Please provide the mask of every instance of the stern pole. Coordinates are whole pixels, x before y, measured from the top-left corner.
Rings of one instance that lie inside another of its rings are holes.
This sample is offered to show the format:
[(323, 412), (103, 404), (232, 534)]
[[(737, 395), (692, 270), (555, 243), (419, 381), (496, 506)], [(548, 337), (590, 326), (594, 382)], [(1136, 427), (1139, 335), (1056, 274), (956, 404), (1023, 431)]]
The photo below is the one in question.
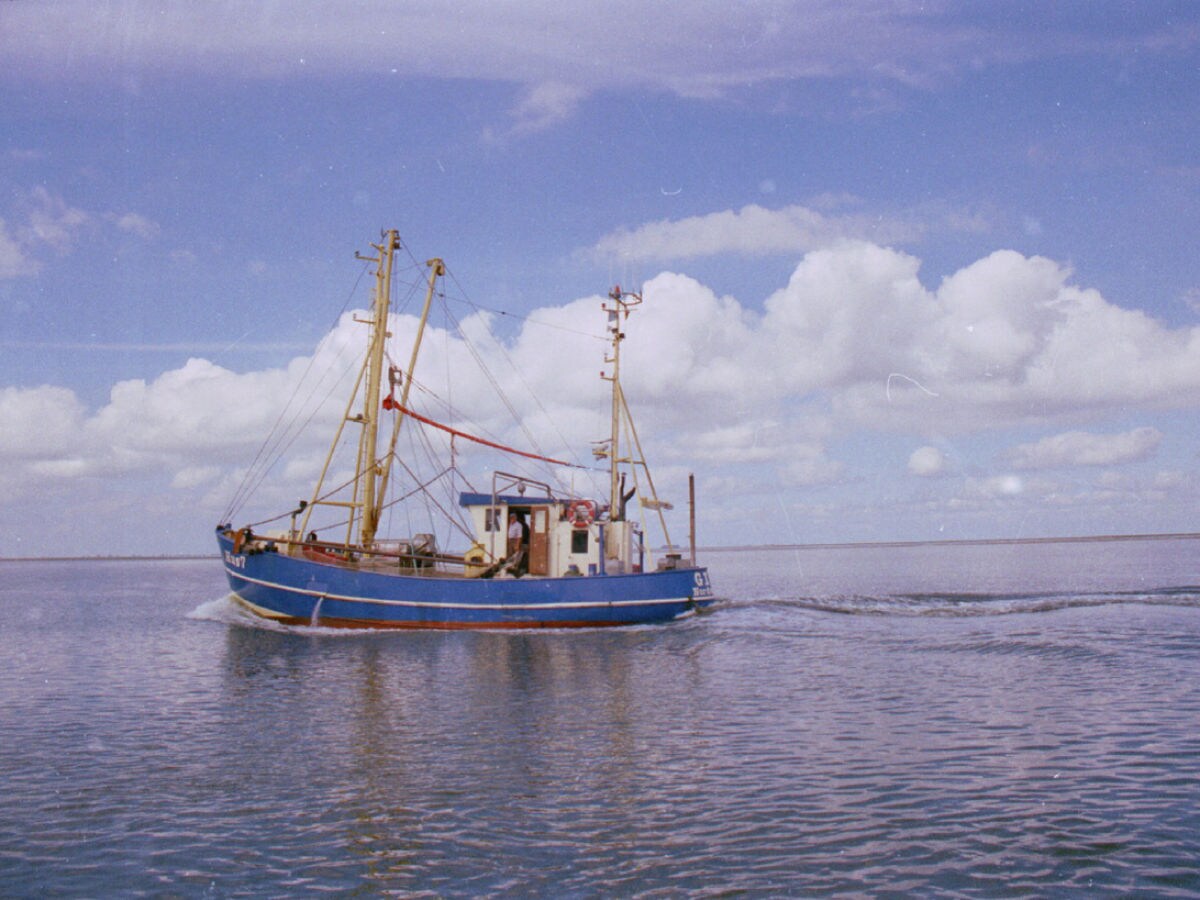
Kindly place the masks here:
[(696, 544), (696, 524), (695, 501), (695, 482), (694, 473), (689, 473), (688, 481), (689, 501), (689, 544), (691, 563), (695, 567), (697, 563)]

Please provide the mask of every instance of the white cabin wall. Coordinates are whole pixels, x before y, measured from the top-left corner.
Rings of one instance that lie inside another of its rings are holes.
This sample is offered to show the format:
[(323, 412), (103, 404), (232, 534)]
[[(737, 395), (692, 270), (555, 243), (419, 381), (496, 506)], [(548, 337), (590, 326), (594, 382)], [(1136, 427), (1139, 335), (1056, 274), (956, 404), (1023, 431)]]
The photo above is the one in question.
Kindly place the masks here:
[[(588, 534), (588, 548), (586, 553), (572, 553), (572, 535), (575, 530), (569, 522), (561, 521), (555, 524), (553, 539), (551, 543), (551, 573), (558, 575), (565, 574), (573, 563), (583, 575), (588, 574), (590, 565), (596, 573), (618, 574), (632, 572), (639, 561), (638, 547), (635, 539), (637, 533), (634, 523), (626, 521), (618, 522), (594, 522), (586, 529)], [(601, 545), (599, 531), (604, 528), (604, 550), (605, 560), (601, 561)]]
[(598, 543), (596, 537), (596, 524), (588, 527), (588, 549), (586, 553), (572, 553), (573, 534), (576, 530), (569, 521), (561, 520), (554, 523), (551, 544), (551, 573), (558, 576), (565, 575), (573, 564), (581, 575), (589, 574), (589, 565), (594, 566), (599, 572), (599, 562)]
[[(572, 553), (572, 536), (576, 530), (570, 521), (559, 517), (560, 512), (551, 505), (549, 529), (548, 568), (550, 576), (564, 576), (573, 564), (581, 575), (587, 576), (590, 571), (617, 574), (632, 572), (639, 561), (636, 524), (630, 521), (610, 522), (593, 522), (587, 527), (588, 541), (587, 551), (583, 553)], [(468, 507), (476, 539), (494, 561), (503, 558), (507, 552), (507, 526), (509, 507), (504, 503), (493, 507), (484, 505)], [(498, 531), (486, 531), (487, 514), (490, 509), (496, 509), (496, 520), (502, 525)], [(601, 528), (605, 530), (604, 541), (605, 560), (601, 561), (601, 543), (599, 533)]]
[[(507, 533), (508, 507), (502, 503), (495, 506), (468, 506), (476, 540), (484, 546), (485, 550), (494, 561), (503, 558), (507, 552)], [(496, 509), (496, 520), (500, 525), (499, 529), (494, 531), (486, 531), (487, 511)]]

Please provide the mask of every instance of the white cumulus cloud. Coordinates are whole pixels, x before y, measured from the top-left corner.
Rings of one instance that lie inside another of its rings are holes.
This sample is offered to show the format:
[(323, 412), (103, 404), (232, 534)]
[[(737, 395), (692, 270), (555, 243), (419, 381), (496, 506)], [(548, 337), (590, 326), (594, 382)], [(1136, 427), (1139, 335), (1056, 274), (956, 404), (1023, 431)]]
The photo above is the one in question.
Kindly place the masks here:
[(946, 462), (945, 456), (939, 448), (932, 446), (923, 446), (913, 451), (908, 460), (908, 470), (911, 474), (923, 477), (939, 475), (945, 470)]
[(86, 415), (85, 407), (70, 389), (45, 385), (30, 388), (8, 387), (0, 388), (0, 460), (18, 464), (31, 459), (56, 459), (70, 453)]
[[(623, 385), (638, 420), (647, 459), (678, 482), (693, 465), (705, 484), (741, 486), (742, 500), (851, 482), (870, 463), (842, 456), (840, 439), (876, 430), (911, 438), (910, 474), (930, 477), (946, 471), (946, 460), (929, 435), (986, 434), (1008, 428), (1051, 427), (1149, 410), (1189, 409), (1200, 403), (1200, 328), (1169, 327), (1075, 284), (1071, 271), (1053, 261), (1000, 250), (930, 287), (921, 282), (918, 258), (861, 240), (812, 251), (801, 258), (788, 282), (756, 310), (683, 274), (664, 272), (647, 281), (622, 348)], [(151, 379), (117, 382), (100, 408), (90, 409), (64, 387), (8, 387), (0, 391), (0, 465), (5, 489), (33, 494), (55, 479), (114, 487), (157, 476), (163, 493), (210, 497), (233, 484), (292, 397), (318, 409), (312, 436), (283, 442), (281, 510), (303, 496), (341, 411), (345, 386), (354, 379), (365, 330), (348, 312), (310, 357), (298, 357), (282, 368), (237, 373), (198, 356)], [(507, 343), (481, 338), (487, 314), (462, 322), (473, 349), (458, 334), (432, 329), (426, 338), (411, 403), (444, 422), (504, 443), (578, 461), (608, 430), (600, 296), (534, 310)], [(1111, 466), (1148, 457), (1166, 437), (1154, 427), (1121, 432), (1070, 431), (1017, 447), (1001, 460), (1007, 473), (972, 472), (956, 500), (959, 510), (980, 510), (1017, 497), (1046, 505), (1085, 502), (1051, 484), (1026, 478), (1029, 470), (1068, 465)], [(409, 316), (393, 320), (398, 359), (405, 359), (415, 324)], [(462, 441), (455, 447), (465, 467), (482, 451)], [(511, 407), (494, 399), (493, 381), (504, 389)], [(491, 377), (480, 374), (475, 357), (485, 358)]]
[[(1127, 410), (1131, 397), (1151, 407), (1185, 406), (1200, 401), (1200, 337), (1196, 328), (1170, 328), (1069, 284), (1067, 271), (1048, 260), (1002, 251), (961, 270), (932, 291), (919, 280), (918, 259), (861, 241), (812, 252), (800, 262), (790, 280), (756, 312), (686, 276), (666, 272), (648, 281), (624, 347), (625, 387), (632, 404), (654, 416), (665, 454), (677, 456), (682, 448), (719, 466), (744, 461), (791, 467), (796, 481), (826, 481), (840, 470), (816, 452), (831, 434), (866, 426), (902, 432), (974, 432), (1089, 412)], [(265, 434), (310, 363), (301, 357), (284, 369), (236, 373), (198, 357), (151, 380), (116, 383), (105, 406), (88, 414), (71, 392), (58, 388), (7, 388), (0, 406), (4, 437), (0, 450), (7, 458), (57, 457), (70, 431), (77, 471), (121, 471), (151, 464), (194, 469), (182, 482), (196, 481), (203, 467), (231, 460)], [(595, 314), (599, 298), (537, 310), (509, 346), (479, 342), (495, 380), (516, 400), (513, 407), (534, 438), (561, 453), (563, 445), (603, 437), (603, 342), (581, 330)], [(455, 401), (445, 415), (463, 417), (507, 440), (525, 440), (508, 410), (491, 397), (490, 381), (479, 374), (471, 351), (457, 336), (437, 333), (426, 342), (418, 388)], [(1009, 462), (1018, 469), (1070, 464), (1106, 465), (1147, 456), (1163, 437), (1148, 427), (1113, 436), (1072, 432), (1016, 449)], [(321, 344), (313, 370), (346, 372), (364, 331), (348, 314)], [(934, 447), (920, 447), (908, 461), (913, 474), (935, 474), (945, 462)], [(47, 404), (68, 411), (69, 429), (57, 433), (40, 418)], [(1089, 379), (1095, 353), (1119, 356), (1125, 362)], [(1099, 348), (1098, 334), (1110, 335), (1113, 322), (1122, 326), (1116, 351)], [(412, 320), (401, 318), (394, 327), (399, 345), (411, 334)], [(451, 393), (444, 380), (449, 371), (461, 377)], [(313, 389), (315, 397), (332, 391), (329, 381)]]
[(1159, 430), (1151, 427), (1142, 427), (1127, 432), (1112, 434), (1101, 434), (1078, 431), (1071, 431), (1047, 437), (1033, 443), (1022, 444), (1012, 449), (1008, 455), (1011, 466), (1018, 469), (1039, 469), (1074, 466), (1109, 466), (1145, 459), (1152, 455), (1162, 441), (1163, 435)]

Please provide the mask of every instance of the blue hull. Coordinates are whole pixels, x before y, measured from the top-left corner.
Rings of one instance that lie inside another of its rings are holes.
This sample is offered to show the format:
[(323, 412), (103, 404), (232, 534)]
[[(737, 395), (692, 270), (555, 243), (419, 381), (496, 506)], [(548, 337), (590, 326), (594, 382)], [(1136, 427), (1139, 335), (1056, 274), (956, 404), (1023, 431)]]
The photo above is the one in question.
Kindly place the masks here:
[(620, 575), (550, 578), (454, 578), (382, 573), (291, 557), (275, 552), (234, 553), (233, 542), (218, 531), (218, 542), (231, 590), (242, 603), (256, 614), (282, 623), (357, 628), (500, 628), (613, 626), (665, 622), (712, 604), (713, 600), (706, 568), (699, 567)]

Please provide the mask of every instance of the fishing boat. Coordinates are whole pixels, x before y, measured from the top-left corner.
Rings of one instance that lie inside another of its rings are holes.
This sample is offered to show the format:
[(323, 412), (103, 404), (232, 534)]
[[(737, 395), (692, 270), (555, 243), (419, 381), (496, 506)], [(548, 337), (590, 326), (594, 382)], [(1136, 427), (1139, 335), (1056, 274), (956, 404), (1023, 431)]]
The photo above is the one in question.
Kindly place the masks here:
[[(234, 526), (229, 510), (215, 533), (234, 602), (256, 616), (284, 624), (344, 628), (507, 628), (611, 626), (666, 622), (702, 609), (715, 602), (707, 568), (696, 564), (694, 480), (689, 476), (689, 539), (686, 553), (670, 541), (665, 513), (672, 505), (658, 497), (621, 384), (621, 349), (626, 321), (643, 297), (615, 286), (600, 307), (606, 319), (603, 379), (610, 383), (611, 426), (606, 437), (592, 445), (590, 466), (507, 445), (436, 418), (416, 403), (414, 376), (434, 299), (447, 271), (442, 259), (429, 259), (417, 282), (425, 297), (405, 369), (393, 364), (388, 345), (395, 257), (402, 246), (397, 231), (384, 231), (372, 254), (360, 255), (375, 276), (369, 312), (359, 320), (369, 328), (363, 360), (313, 493), (274, 519)], [(452, 553), (435, 531), (384, 537), (381, 525), (397, 493), (410, 499), (431, 487), (398, 457), (398, 437), (406, 430), (420, 430), (454, 446), (465, 443), (527, 463), (589, 470), (593, 491), (607, 496), (588, 496), (560, 478), (535, 478), (526, 472), (492, 471), (489, 483), (457, 489), (457, 509), (441, 510), (457, 522), (463, 547)], [(332, 489), (335, 448), (355, 444), (353, 474)], [(646, 534), (652, 523), (662, 530), (662, 543), (652, 548)]]

